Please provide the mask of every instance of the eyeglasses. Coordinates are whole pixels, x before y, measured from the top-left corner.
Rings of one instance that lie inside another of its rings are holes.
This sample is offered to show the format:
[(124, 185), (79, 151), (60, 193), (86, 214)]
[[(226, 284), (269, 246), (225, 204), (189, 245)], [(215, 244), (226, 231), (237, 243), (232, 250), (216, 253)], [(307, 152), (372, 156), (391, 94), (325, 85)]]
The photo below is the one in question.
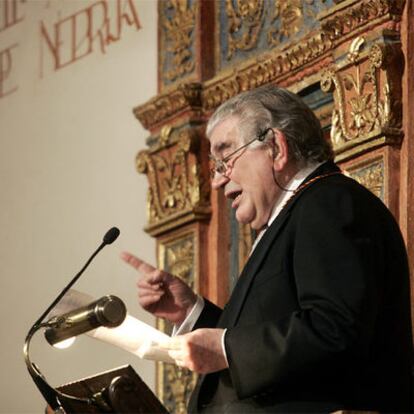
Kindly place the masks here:
[(211, 178), (213, 178), (217, 172), (221, 175), (225, 175), (228, 170), (232, 165), (227, 164), (233, 156), (257, 140), (263, 142), (268, 132), (272, 130), (272, 128), (267, 128), (257, 136), (253, 139), (238, 148), (222, 159), (218, 159), (213, 156), (210, 153), (209, 157), (213, 164), (213, 166), (210, 170)]

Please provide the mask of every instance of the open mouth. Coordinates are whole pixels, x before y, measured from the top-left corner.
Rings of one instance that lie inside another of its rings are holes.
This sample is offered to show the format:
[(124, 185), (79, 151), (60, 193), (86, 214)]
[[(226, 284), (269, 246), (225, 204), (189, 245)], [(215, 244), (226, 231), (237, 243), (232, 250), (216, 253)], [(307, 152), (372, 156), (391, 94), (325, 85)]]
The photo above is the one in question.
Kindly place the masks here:
[(241, 198), (242, 192), (239, 192), (234, 199), (232, 203), (232, 208), (236, 208), (237, 207), (239, 203)]
[(232, 204), (232, 208), (236, 208), (238, 205), (240, 201), (242, 195), (242, 191), (233, 191), (226, 194), (224, 195), (228, 198), (233, 200)]

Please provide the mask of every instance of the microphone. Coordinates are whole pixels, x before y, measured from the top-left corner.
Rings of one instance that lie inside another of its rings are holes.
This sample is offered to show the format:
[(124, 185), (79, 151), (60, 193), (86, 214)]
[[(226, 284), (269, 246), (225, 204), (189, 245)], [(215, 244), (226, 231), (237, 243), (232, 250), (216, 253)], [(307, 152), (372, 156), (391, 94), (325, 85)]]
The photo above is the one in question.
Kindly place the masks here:
[(107, 295), (87, 305), (58, 316), (51, 318), (47, 323), (48, 327), (45, 332), (45, 336), (50, 345), (55, 345), (65, 340), (79, 335), (101, 326), (108, 327), (115, 327), (120, 325), (125, 319), (127, 312), (126, 307), (121, 299), (113, 295)]
[(114, 227), (111, 228), (111, 229), (107, 231), (103, 238), (103, 242), (106, 245), (112, 244), (118, 237), (120, 233), (120, 231), (118, 228)]
[(36, 365), (31, 362), (29, 355), (29, 348), (31, 339), (38, 330), (43, 327), (49, 327), (49, 323), (41, 323), (45, 318), (80, 277), (98, 253), (107, 245), (112, 243), (116, 240), (120, 233), (119, 229), (114, 227), (106, 232), (100, 245), (77, 274), (73, 278), (37, 320), (30, 329), (26, 337), (23, 350), (25, 360), (29, 373), (48, 405), (56, 412), (63, 409), (59, 401), (59, 396), (63, 395), (67, 398), (79, 401), (81, 400), (90, 403), (90, 399), (86, 399), (69, 396), (58, 391), (51, 386), (49, 384)]

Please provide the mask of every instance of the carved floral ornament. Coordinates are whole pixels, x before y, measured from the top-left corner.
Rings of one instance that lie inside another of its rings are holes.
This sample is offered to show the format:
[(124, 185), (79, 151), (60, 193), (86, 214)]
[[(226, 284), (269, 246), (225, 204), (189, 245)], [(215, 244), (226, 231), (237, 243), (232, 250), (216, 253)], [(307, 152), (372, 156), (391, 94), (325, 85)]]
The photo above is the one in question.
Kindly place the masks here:
[[(181, 235), (171, 241), (159, 244), (159, 253), (158, 264), (165, 270), (181, 278), (194, 289), (194, 275), (196, 271), (196, 262), (195, 255), (197, 238), (193, 232)], [(172, 364), (158, 363), (159, 372), (158, 393), (169, 412), (177, 414), (185, 414), (188, 399), (196, 381), (196, 375), (190, 371), (183, 369)], [(158, 320), (158, 328), (165, 332), (166, 330), (166, 323), (162, 320)]]
[(154, 235), (166, 230), (165, 224), (178, 225), (179, 219), (186, 215), (208, 216), (209, 212), (208, 201), (209, 196), (208, 181), (204, 178), (198, 158), (198, 138), (196, 132), (189, 129), (173, 132), (171, 126), (162, 128), (157, 144), (152, 149), (139, 152), (136, 159), (136, 165), (138, 172), (147, 174), (149, 185), (147, 203), (148, 226), (147, 230)]
[(386, 203), (385, 196), (385, 176), (384, 178), (385, 171), (384, 160), (381, 158), (372, 160), (365, 165), (356, 167), (351, 169), (348, 173), (351, 177), (367, 188)]
[(190, 73), (194, 70), (195, 65), (193, 49), (195, 25), (197, 10), (197, 1), (190, 5), (188, 0), (168, 0), (160, 3), (162, 11), (160, 13), (161, 19), (162, 37), (164, 41), (164, 53), (168, 55), (167, 59), (163, 54), (165, 64), (163, 76), (167, 81), (173, 81)]
[(144, 127), (146, 129), (152, 129), (156, 125), (181, 112), (189, 110), (196, 114), (201, 112), (202, 102), (201, 97), (202, 85), (199, 83), (190, 83), (181, 84), (171, 91), (157, 96), (145, 104), (134, 108), (134, 114)]
[[(228, 20), (228, 48), (227, 59), (231, 59), (231, 58), (236, 50), (249, 50), (255, 47), (257, 43), (258, 36), (261, 30), (264, 21), (263, 17), (264, 13), (264, 0), (237, 0), (235, 6), (232, 0), (226, 0), (226, 12)], [(238, 33), (242, 33), (241, 37)]]
[(163, 393), (163, 400), (164, 404), (169, 411), (170, 412), (176, 414), (187, 414), (187, 405), (190, 394), (195, 385), (197, 376), (190, 371), (171, 364), (163, 364), (163, 386), (164, 384)]
[[(264, 0), (226, 0), (226, 12), (228, 23), (228, 32), (227, 39), (228, 49), (226, 58), (230, 60), (238, 50), (243, 51), (251, 50), (258, 46), (259, 40), (263, 30), (267, 30), (266, 37), (268, 47), (279, 46), (285, 40), (290, 38), (294, 35), (299, 32), (303, 24), (305, 16), (316, 18), (316, 12), (318, 5), (324, 4), (327, 0), (271, 0), (267, 2)], [(269, 24), (265, 25), (266, 16), (269, 16)]]
[(325, 54), (331, 49), (331, 42), (326, 40), (322, 32), (308, 39), (294, 45), (285, 51), (272, 57), (268, 57), (261, 60), (256, 59), (253, 64), (249, 64), (242, 68), (206, 83), (203, 89), (202, 94), (203, 109), (206, 111), (211, 111), (225, 101), (240, 92), (252, 89), (272, 82), (281, 84), (280, 83), (293, 74), (295, 70), (303, 69), (307, 64), (312, 64), (312, 68), (308, 69), (308, 74), (319, 72), (321, 63), (324, 59), (330, 61), (332, 59)]
[(345, 3), (343, 0), (335, 2), (340, 3), (337, 7), (327, 11), (324, 16), (320, 16), (321, 24), (321, 29), (331, 40), (339, 39), (345, 35), (352, 34), (353, 31), (368, 23), (379, 23), (382, 21), (389, 21), (394, 22), (399, 20), (403, 11), (405, 0), (364, 0), (354, 1), (354, 4), (349, 5), (349, 1)]
[(191, 288), (194, 288), (194, 284), (195, 250), (195, 239), (193, 233), (185, 237), (179, 238), (172, 243), (167, 244), (162, 250), (163, 256), (160, 260), (164, 264), (163, 267), (168, 272), (177, 276), (184, 280)]
[(346, 61), (341, 65), (331, 67), (322, 73), (321, 89), (326, 92), (334, 92), (334, 100), (335, 108), (332, 114), (331, 139), (337, 155), (357, 145), (379, 138), (381, 142), (392, 141), (401, 136), (401, 109), (400, 92), (397, 85), (393, 83), (391, 77), (392, 63), (395, 63), (396, 45), (390, 46), (378, 43), (373, 44), (366, 53), (362, 50), (365, 45), (365, 38), (357, 37), (352, 42), (349, 48)]

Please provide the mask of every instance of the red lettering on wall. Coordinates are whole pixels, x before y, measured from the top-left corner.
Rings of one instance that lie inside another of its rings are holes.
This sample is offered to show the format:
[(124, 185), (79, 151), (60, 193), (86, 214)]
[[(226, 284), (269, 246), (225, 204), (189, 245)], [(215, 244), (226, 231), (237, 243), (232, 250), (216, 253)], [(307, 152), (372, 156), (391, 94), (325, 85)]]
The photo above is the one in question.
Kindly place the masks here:
[(13, 85), (12, 81), (9, 79), (12, 72), (13, 62), (13, 49), (19, 45), (17, 44), (13, 44), (7, 48), (0, 51), (0, 99), (17, 91), (18, 87), (17, 85)]
[(141, 27), (140, 21), (132, 0), (127, 0), (122, 4), (120, 0), (117, 3), (117, 8), (116, 31), (116, 35), (109, 33), (107, 39), (108, 44), (118, 41), (121, 37), (122, 24), (124, 20), (128, 26), (135, 25), (138, 31)]
[[(110, 19), (108, 15), (108, 8), (107, 4), (106, 1), (101, 1), (92, 5), (87, 11), (86, 39), (88, 47), (87, 50), (87, 54), (92, 53), (93, 51), (93, 45), (96, 39), (98, 39), (100, 48), (102, 53), (106, 53), (106, 49), (107, 41), (109, 30), (109, 23)], [(101, 12), (101, 15), (99, 16), (98, 12)]]
[(2, 0), (0, 3), (0, 33), (5, 30), (17, 24), (23, 20), (24, 16), (21, 15), (21, 9), (19, 13), (20, 5), (26, 1), (24, 0)]
[(107, 0), (100, 0), (87, 7), (77, 12), (54, 23), (52, 30), (48, 30), (44, 22), (40, 23), (41, 50), (40, 54), (41, 64), (41, 77), (43, 74), (43, 69), (45, 58), (43, 47), (49, 52), (53, 62), (52, 66), (54, 70), (58, 70), (75, 62), (92, 53), (98, 48), (104, 55), (108, 46), (112, 43), (121, 39), (122, 29), (125, 25), (135, 27), (138, 31), (141, 27), (136, 8), (133, 0), (116, 0), (116, 2)]

